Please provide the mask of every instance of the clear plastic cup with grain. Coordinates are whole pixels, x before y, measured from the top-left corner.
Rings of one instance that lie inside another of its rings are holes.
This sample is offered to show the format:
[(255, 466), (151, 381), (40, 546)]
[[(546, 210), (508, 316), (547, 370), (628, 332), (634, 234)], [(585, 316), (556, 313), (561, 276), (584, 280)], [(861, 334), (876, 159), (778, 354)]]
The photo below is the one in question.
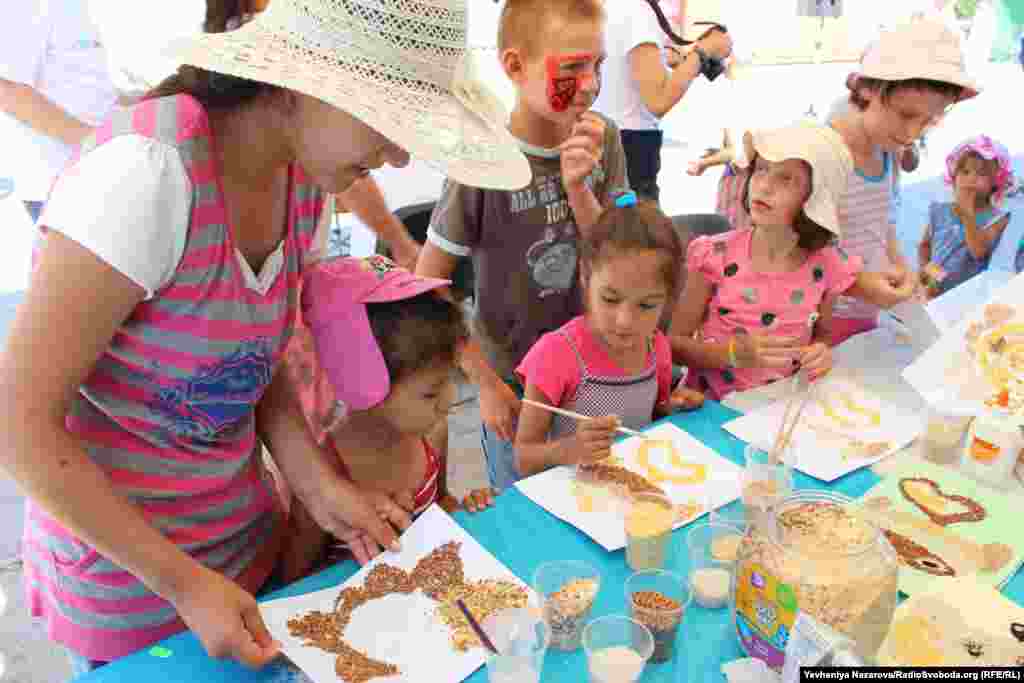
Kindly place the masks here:
[(723, 608), (729, 604), (731, 587), (738, 550), (743, 538), (743, 531), (731, 525), (707, 522), (693, 526), (689, 531), (686, 539), (690, 563), (689, 583), (695, 602), (702, 607), (709, 609)]
[(600, 589), (601, 577), (597, 569), (583, 561), (556, 561), (541, 564), (534, 573), (533, 587), (541, 602), (544, 619), (550, 630), (550, 648), (572, 652), (580, 647), (582, 632)]
[(646, 627), (652, 634), (654, 645), (650, 661), (657, 664), (662, 664), (674, 661), (677, 652), (675, 646), (677, 635), (686, 610), (691, 600), (691, 593), (684, 578), (678, 574), (661, 570), (649, 570), (635, 573), (628, 578), (625, 585), (625, 598), (632, 618)]
[(752, 445), (747, 445), (744, 450), (744, 467), (741, 477), (741, 496), (747, 525), (761, 521), (769, 509), (790, 494), (793, 490), (793, 478), (792, 469), (789, 463), (790, 448), (780, 454), (775, 454)]
[(676, 507), (666, 495), (650, 492), (645, 492), (632, 495), (625, 518), (626, 558), (628, 566), (635, 571), (664, 568), (665, 564), (671, 532), (677, 517)]
[(583, 635), (583, 644), (587, 657), (590, 680), (594, 683), (633, 683), (639, 680), (654, 649), (654, 641), (650, 630), (640, 622), (622, 615), (616, 615), (598, 618), (588, 624)]

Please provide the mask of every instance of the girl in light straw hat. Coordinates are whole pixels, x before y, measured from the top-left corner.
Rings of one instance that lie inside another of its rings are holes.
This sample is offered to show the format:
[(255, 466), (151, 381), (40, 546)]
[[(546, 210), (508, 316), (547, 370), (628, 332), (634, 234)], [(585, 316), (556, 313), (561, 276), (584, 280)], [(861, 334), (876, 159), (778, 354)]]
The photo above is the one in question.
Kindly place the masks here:
[(29, 496), (23, 557), (30, 610), (45, 620), (50, 636), (70, 651), (75, 673), (100, 666), (190, 627), (210, 654), (259, 667), (278, 655), (253, 597), (276, 571), (284, 540), (284, 515), (259, 457), (263, 443), (292, 490), (319, 525), (367, 558), (378, 546), (395, 547), (412, 502), (358, 491), (321, 452), (304, 425), (303, 415), (276, 370), (294, 326), (300, 278), (322, 209), (324, 192), (339, 192), (382, 163), (403, 166), (412, 152), (468, 184), (517, 189), (529, 180), (529, 166), (504, 129), (505, 116), (496, 99), (474, 78), (466, 47), (466, 0), (394, 0), (384, 12), (378, 0), (276, 0), (246, 23), (252, 3), (209, 0), (205, 35), (175, 46), (186, 66), (142, 103), (116, 113), (85, 141), (53, 188), (41, 226), (32, 279), (0, 362), (0, 412), (8, 439), (0, 464)]
[(813, 381), (829, 372), (833, 359), (827, 342), (832, 321), (832, 304), (837, 296), (845, 294), (888, 306), (895, 302), (887, 282), (877, 274), (862, 272), (862, 261), (834, 245), (841, 233), (838, 207), (854, 163), (840, 136), (830, 128), (807, 122), (745, 135), (746, 156), (752, 166), (743, 199), (754, 227), (692, 240), (688, 250), (686, 287), (672, 322), (671, 339), (674, 362), (692, 367), (688, 382), (719, 400), (733, 391), (743, 391), (786, 377), (803, 368)]
[[(929, 128), (937, 124), (952, 104), (976, 96), (980, 87), (965, 71), (959, 38), (943, 23), (933, 19), (923, 18), (896, 26), (893, 30), (884, 32), (866, 49), (857, 72), (848, 81), (851, 107), (849, 112), (833, 119), (831, 124), (840, 134), (852, 153), (855, 165), (848, 190), (840, 204), (840, 218), (843, 230), (842, 247), (864, 259), (866, 269), (885, 273), (894, 287), (909, 298), (913, 293), (917, 280), (900, 248), (891, 216), (892, 200), (890, 186), (895, 157), (922, 138)], [(832, 343), (837, 344), (854, 334), (870, 330), (877, 324), (878, 308), (843, 297), (836, 304), (836, 320)]]

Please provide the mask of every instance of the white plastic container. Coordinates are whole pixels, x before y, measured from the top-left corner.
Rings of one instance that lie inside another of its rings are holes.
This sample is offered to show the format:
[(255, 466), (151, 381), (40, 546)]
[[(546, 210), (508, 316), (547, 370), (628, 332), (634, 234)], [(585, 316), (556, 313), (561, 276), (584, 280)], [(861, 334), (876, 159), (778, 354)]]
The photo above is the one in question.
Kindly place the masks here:
[(961, 468), (965, 474), (996, 488), (1005, 489), (1014, 481), (1013, 472), (1024, 445), (1024, 416), (994, 411), (978, 416), (973, 422), (968, 433), (961, 459)]

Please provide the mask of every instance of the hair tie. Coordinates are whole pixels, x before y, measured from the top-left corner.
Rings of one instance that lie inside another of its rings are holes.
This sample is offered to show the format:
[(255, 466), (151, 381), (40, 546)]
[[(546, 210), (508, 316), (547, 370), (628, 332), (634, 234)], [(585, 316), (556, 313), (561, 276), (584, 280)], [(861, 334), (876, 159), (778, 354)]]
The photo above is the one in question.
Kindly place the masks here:
[(615, 206), (618, 208), (624, 208), (634, 206), (637, 204), (637, 194), (633, 191), (627, 191), (619, 195), (615, 200)]

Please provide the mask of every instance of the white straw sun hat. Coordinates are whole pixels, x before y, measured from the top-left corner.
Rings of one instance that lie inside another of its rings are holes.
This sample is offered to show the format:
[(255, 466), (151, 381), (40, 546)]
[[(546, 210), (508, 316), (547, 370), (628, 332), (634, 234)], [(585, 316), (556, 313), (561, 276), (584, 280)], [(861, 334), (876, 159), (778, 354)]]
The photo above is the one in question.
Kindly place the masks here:
[(816, 223), (837, 236), (841, 236), (838, 207), (841, 199), (847, 191), (850, 177), (854, 170), (854, 161), (848, 148), (838, 133), (830, 127), (810, 122), (800, 122), (783, 127), (753, 131), (746, 134), (744, 142), (761, 157), (772, 162), (779, 162), (788, 159), (801, 159), (812, 167), (812, 190), (804, 206), (805, 214)]
[(467, 49), (467, 0), (272, 0), (266, 9), (233, 32), (209, 34), (175, 42), (168, 51), (181, 62), (225, 74), (276, 85), (310, 95), (345, 110), (407, 150), (413, 156), (438, 166), (445, 174), (464, 184), (495, 189), (520, 189), (531, 181), (530, 165), (507, 129), (508, 113), (500, 101), (477, 77), (472, 51)]
[(859, 75), (866, 77), (890, 81), (925, 79), (962, 86), (964, 90), (961, 101), (972, 98), (980, 92), (980, 85), (966, 72), (961, 42), (947, 25), (933, 18), (926, 17), (901, 24), (883, 33), (867, 47), (862, 57)]

